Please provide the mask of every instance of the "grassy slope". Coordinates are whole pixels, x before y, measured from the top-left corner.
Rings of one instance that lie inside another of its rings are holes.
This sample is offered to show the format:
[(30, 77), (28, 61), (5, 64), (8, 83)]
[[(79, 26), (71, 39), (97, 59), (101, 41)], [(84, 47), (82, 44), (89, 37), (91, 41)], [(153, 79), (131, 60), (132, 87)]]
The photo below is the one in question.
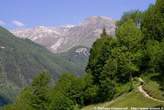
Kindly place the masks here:
[[(160, 87), (163, 85), (159, 85), (161, 84), (157, 81), (154, 81), (158, 79), (158, 80), (164, 80), (160, 78), (164, 78), (162, 77), (157, 74), (156, 75), (152, 74), (146, 74), (148, 75), (141, 77), (143, 78), (145, 82), (144, 89), (145, 90), (147, 91), (149, 95), (155, 98), (162, 100), (164, 100), (164, 90)], [(156, 77), (157, 79), (155, 79)]]
[[(143, 96), (144, 95), (140, 93), (137, 88), (138, 85), (135, 81), (136, 85), (135, 83), (135, 88), (132, 92), (126, 93), (120, 96), (112, 101), (107, 102), (93, 105), (89, 105), (89, 106), (83, 108), (82, 110), (94, 110), (95, 107), (130, 107), (128, 108), (133, 107), (151, 107), (160, 106), (164, 106), (164, 103), (154, 101)], [(149, 92), (151, 96), (161, 100), (164, 99), (163, 91), (160, 90), (160, 88), (159, 84), (152, 80), (149, 79), (151, 78), (147, 76), (142, 78), (145, 80), (145, 84), (144, 89), (148, 90), (148, 94)], [(152, 75), (151, 76), (152, 78)]]
[(94, 110), (94, 107), (130, 107), (128, 108), (133, 107), (151, 107), (160, 106), (160, 105), (164, 106), (164, 103), (157, 102), (150, 99), (144, 97), (143, 94), (142, 94), (136, 90), (134, 91), (133, 91), (127, 94), (121, 96), (117, 98), (111, 102), (107, 102), (94, 105), (91, 105), (83, 108), (82, 110)]

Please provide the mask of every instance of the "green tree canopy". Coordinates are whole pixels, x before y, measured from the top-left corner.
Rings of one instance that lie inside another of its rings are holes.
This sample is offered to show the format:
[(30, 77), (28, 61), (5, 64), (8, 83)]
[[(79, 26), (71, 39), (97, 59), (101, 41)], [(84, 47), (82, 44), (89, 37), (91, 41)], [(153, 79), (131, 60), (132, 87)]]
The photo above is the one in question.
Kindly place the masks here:
[(162, 41), (162, 40), (164, 37), (164, 30), (163, 32), (164, 28), (164, 1), (162, 0), (156, 0), (156, 1), (155, 5), (151, 5), (149, 8), (144, 14), (143, 20), (141, 24), (141, 28), (145, 36), (145, 40), (151, 39), (154, 40)]
[(117, 22), (117, 23), (118, 28), (120, 26), (124, 23), (128, 21), (130, 19), (132, 19), (136, 26), (139, 27), (140, 27), (140, 25), (142, 21), (142, 12), (138, 10), (133, 10), (135, 11), (129, 11), (124, 13), (120, 20)]

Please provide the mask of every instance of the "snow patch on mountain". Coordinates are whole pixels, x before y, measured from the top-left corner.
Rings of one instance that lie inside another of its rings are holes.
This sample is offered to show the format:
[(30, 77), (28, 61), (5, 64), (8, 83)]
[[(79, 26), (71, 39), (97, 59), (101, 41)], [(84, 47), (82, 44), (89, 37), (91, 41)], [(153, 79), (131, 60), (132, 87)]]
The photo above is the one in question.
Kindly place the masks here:
[(61, 46), (64, 41), (64, 38), (59, 38), (61, 39), (58, 39), (56, 43), (50, 47), (51, 50), (56, 51), (57, 51), (57, 49)]
[(68, 28), (72, 28), (76, 26), (74, 25), (65, 25), (61, 27)]
[(75, 50), (76, 53), (86, 55), (84, 56), (89, 56), (89, 52), (87, 48), (79, 48)]
[(5, 47), (4, 46), (0, 46), (1, 49), (5, 49)]

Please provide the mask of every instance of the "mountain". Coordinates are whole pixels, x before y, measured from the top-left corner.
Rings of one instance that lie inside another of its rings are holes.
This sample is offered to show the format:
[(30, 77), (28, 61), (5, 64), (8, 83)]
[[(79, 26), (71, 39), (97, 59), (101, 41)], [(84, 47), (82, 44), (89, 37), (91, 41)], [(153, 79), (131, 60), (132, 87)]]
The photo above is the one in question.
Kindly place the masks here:
[(89, 54), (90, 49), (87, 47), (81, 46), (78, 46), (74, 47), (68, 51), (67, 52), (59, 53), (58, 55), (62, 56), (65, 60), (66, 60), (73, 63), (74, 64), (75, 64), (81, 68), (85, 69), (86, 66), (88, 62), (89, 56), (90, 52)]
[[(70, 60), (70, 58), (69, 58), (73, 51), (69, 51), (69, 53), (62, 53), (62, 55), (58, 54), (54, 54), (50, 52), (45, 48), (44, 47), (34, 43), (30, 40), (26, 39), (21, 39), (16, 37), (11, 33), (5, 29), (1, 27), (0, 28), (0, 74), (1, 82), (9, 82), (12, 84), (16, 85), (17, 87), (21, 87), (31, 82), (32, 78), (38, 73), (44, 70), (45, 70), (49, 71), (52, 75), (54, 79), (57, 79), (60, 74), (66, 72), (70, 72), (75, 74), (78, 75), (82, 74), (84, 72), (84, 68), (81, 67), (81, 65), (85, 65), (86, 62), (87, 64), (87, 59), (78, 63), (75, 63), (75, 60)], [(80, 56), (83, 55), (78, 53), (80, 51), (77, 51), (79, 57)]]
[(78, 46), (71, 49), (67, 52), (55, 54), (50, 52), (46, 48), (35, 43), (28, 39), (21, 39), (17, 37), (2, 27), (0, 27), (0, 89), (1, 87), (0, 96), (0, 106), (13, 100), (14, 100), (16, 95), (20, 88), (21, 88), (30, 83), (35, 75), (40, 72), (46, 70), (50, 72), (54, 79), (56, 79), (63, 73), (72, 73), (78, 75), (78, 76), (84, 73), (84, 70), (88, 60), (89, 53), (89, 49), (85, 47), (81, 46)]
[[(104, 26), (109, 34), (114, 34), (115, 25), (113, 20), (109, 18), (103, 17), (98, 17), (90, 17), (84, 20), (81, 24), (77, 25), (69, 25), (57, 27), (49, 27), (41, 26), (30, 29), (19, 29), (12, 31), (12, 33), (0, 26), (0, 85), (1, 89), (0, 94), (0, 102), (6, 103), (10, 100), (13, 100), (20, 88), (21, 88), (30, 83), (33, 77), (38, 73), (44, 70), (46, 70), (50, 72), (54, 79), (57, 79), (61, 73), (69, 72), (74, 74), (79, 75), (83, 74), (86, 65), (88, 61), (90, 47), (92, 44), (98, 37)], [(55, 53), (52, 53), (46, 49), (48, 49)], [(19, 35), (17, 36), (14, 35)]]
[(55, 27), (51, 27), (39, 26), (34, 28), (24, 29), (20, 29), (12, 30), (11, 32), (17, 36), (21, 38), (26, 38), (31, 40), (45, 47), (51, 51), (55, 53), (58, 53), (65, 52), (72, 48), (80, 45), (86, 47), (91, 47), (92, 43), (97, 39), (102, 31), (103, 28), (106, 28), (108, 34), (113, 35), (115, 31), (116, 26), (115, 25), (115, 21), (108, 17), (100, 16), (94, 16), (86, 18), (83, 22), (82, 22), (78, 25), (70, 25)]

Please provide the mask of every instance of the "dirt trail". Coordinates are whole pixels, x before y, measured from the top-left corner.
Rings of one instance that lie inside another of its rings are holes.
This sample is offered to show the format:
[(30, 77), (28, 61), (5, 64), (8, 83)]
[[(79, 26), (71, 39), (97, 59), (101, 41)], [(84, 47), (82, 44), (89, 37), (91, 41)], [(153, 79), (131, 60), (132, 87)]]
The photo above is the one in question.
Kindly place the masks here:
[(144, 90), (142, 85), (141, 84), (138, 88), (139, 92), (140, 92), (146, 97), (152, 100), (159, 102), (164, 103), (164, 101), (162, 100), (157, 99), (152, 97)]

